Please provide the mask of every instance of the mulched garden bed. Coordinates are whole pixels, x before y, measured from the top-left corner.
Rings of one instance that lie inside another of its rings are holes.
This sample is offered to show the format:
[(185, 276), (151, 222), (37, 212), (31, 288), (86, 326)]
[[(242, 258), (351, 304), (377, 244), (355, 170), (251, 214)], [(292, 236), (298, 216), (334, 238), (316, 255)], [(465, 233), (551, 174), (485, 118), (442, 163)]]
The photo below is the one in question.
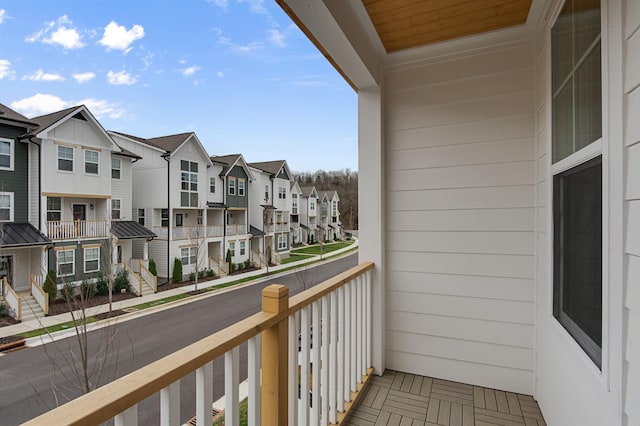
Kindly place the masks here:
[[(52, 316), (69, 312), (69, 305), (74, 310), (79, 309), (80, 301), (68, 303), (62, 299), (58, 299), (49, 305), (49, 315)], [(108, 304), (109, 302), (109, 295), (96, 295), (84, 301), (84, 306), (87, 308)], [(112, 296), (112, 301), (114, 302), (137, 297), (134, 293), (130, 292), (122, 293), (116, 293), (114, 292)]]
[(20, 323), (11, 317), (4, 315), (0, 316), (0, 327), (1, 327), (12, 325)]

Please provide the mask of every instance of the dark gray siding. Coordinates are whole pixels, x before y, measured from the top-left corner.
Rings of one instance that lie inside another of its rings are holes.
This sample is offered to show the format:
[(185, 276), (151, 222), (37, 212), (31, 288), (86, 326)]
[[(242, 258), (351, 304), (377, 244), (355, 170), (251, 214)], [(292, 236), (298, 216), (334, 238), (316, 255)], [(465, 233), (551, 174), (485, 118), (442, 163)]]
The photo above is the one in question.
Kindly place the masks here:
[(79, 245), (77, 241), (70, 241), (54, 243), (54, 247), (48, 250), (48, 258), (49, 268), (57, 272), (57, 265), (56, 252), (55, 248), (64, 247), (70, 247), (75, 246), (75, 254), (74, 275), (70, 276), (58, 277), (58, 284), (68, 283), (76, 281), (81, 281), (87, 279), (92, 279), (97, 277), (98, 273), (96, 272), (84, 273), (84, 246), (88, 245), (101, 244), (100, 251), (100, 269), (104, 271), (107, 257), (103, 251), (109, 247), (109, 240), (103, 240), (82, 240)]
[(236, 184), (236, 195), (229, 195), (228, 188), (229, 184), (229, 180), (227, 177), (226, 184), (227, 185), (226, 192), (226, 205), (229, 207), (235, 207), (246, 208), (248, 207), (249, 191), (249, 184), (248, 177), (244, 169), (240, 166), (235, 166), (229, 171), (228, 177), (232, 177), (241, 178), (245, 179), (245, 196), (238, 196), (237, 183)]
[(17, 142), (16, 138), (26, 132), (27, 129), (0, 124), (0, 137), (6, 138), (14, 140), (14, 171), (0, 170), (0, 192), (14, 192), (14, 222), (19, 223), (28, 223), (28, 142)]

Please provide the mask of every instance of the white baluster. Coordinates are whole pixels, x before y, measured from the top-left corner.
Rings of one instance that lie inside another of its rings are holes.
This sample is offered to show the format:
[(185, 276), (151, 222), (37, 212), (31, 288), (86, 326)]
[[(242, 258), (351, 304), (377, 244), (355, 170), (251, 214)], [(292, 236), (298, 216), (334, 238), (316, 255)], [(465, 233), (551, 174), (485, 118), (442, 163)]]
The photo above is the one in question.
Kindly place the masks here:
[(325, 296), (321, 301), (322, 303), (321, 338), (322, 342), (321, 349), (322, 352), (320, 368), (321, 367), (321, 423), (324, 426), (328, 424), (329, 400), (329, 376), (330, 372), (329, 363), (329, 347), (330, 331), (329, 313), (330, 305), (329, 296)]
[(321, 333), (321, 325), (320, 321), (321, 315), (321, 303), (317, 301), (312, 304), (312, 355), (311, 359), (312, 363), (312, 405), (310, 423), (311, 425), (315, 426), (319, 424), (321, 410), (320, 403), (320, 392), (321, 350), (321, 341), (320, 337)]
[(289, 360), (288, 364), (289, 410), (289, 414), (288, 425), (295, 425), (298, 420), (298, 389), (299, 379), (298, 358), (299, 342), (298, 340), (299, 330), (298, 326), (299, 322), (299, 314), (297, 313), (289, 317), (289, 324), (288, 328), (289, 338)]
[(361, 382), (362, 372), (362, 334), (362, 324), (363, 326), (362, 317), (362, 298), (361, 283), (360, 276), (355, 278), (356, 292), (356, 337), (356, 347), (357, 345), (356, 354), (356, 380), (358, 383)]
[(232, 426), (239, 426), (239, 348), (238, 346), (225, 353), (225, 425)]
[(357, 355), (357, 333), (356, 329), (357, 325), (357, 313), (356, 286), (353, 280), (349, 283), (351, 296), (350, 303), (351, 301), (351, 308), (350, 313), (351, 317), (350, 324), (351, 332), (350, 339), (351, 345), (350, 358), (351, 362), (350, 371), (350, 388), (352, 392), (356, 392), (357, 374), (357, 361), (356, 363)]
[(137, 408), (137, 404), (131, 407), (123, 412), (115, 416), (114, 421), (114, 426), (136, 426), (138, 423)]
[(333, 424), (337, 422), (337, 362), (338, 352), (337, 348), (339, 336), (338, 333), (338, 300), (337, 290), (330, 293), (330, 330), (329, 361), (329, 422)]
[(210, 426), (212, 418), (213, 390), (213, 363), (208, 361), (204, 366), (197, 369), (196, 372), (196, 422), (197, 426)]
[(366, 304), (367, 308), (366, 323), (367, 328), (366, 333), (367, 337), (366, 352), (366, 366), (371, 367), (372, 338), (371, 334), (372, 318), (372, 299), (371, 276), (371, 271), (367, 271), (365, 275), (367, 295), (367, 299)]
[(180, 418), (180, 380), (178, 380), (160, 391), (160, 422), (161, 426), (170, 426), (179, 424)]
[(305, 307), (300, 311), (301, 315), (301, 328), (300, 332), (301, 338), (300, 363), (300, 386), (299, 424), (304, 426), (309, 424), (309, 408), (310, 403), (309, 398), (309, 386), (310, 382), (309, 373), (309, 367), (310, 363), (309, 356), (309, 328), (310, 324), (309, 313), (309, 307)]
[(344, 287), (340, 287), (337, 291), (338, 307), (337, 311), (338, 315), (338, 320), (337, 369), (337, 411), (344, 412), (345, 390), (345, 343), (346, 339), (345, 332), (345, 294)]
[(350, 290), (351, 283), (349, 282), (343, 286), (345, 295), (344, 299), (344, 330), (345, 340), (344, 344), (345, 348), (344, 365), (344, 393), (343, 397), (345, 402), (350, 401), (351, 397), (350, 395), (351, 389), (350, 383), (351, 371), (351, 347), (350, 343), (352, 339), (351, 332), (351, 288)]
[(261, 398), (260, 393), (260, 383), (261, 347), (261, 334), (258, 335), (248, 340), (248, 384), (249, 388), (248, 401), (248, 426), (258, 426), (260, 423)]

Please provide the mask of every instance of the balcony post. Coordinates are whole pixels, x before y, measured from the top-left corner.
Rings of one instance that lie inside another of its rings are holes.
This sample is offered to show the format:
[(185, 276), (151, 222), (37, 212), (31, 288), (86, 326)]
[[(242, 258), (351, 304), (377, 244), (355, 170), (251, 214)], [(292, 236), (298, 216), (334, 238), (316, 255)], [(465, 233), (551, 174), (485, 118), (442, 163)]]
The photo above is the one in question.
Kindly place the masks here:
[[(262, 369), (261, 410), (261, 426), (286, 426), (288, 419), (288, 390), (287, 386), (288, 360), (287, 346), (288, 342), (288, 318), (263, 332), (262, 341)], [(281, 285), (273, 284), (262, 290), (262, 311), (269, 313), (281, 313), (288, 309), (289, 302), (288, 287)]]

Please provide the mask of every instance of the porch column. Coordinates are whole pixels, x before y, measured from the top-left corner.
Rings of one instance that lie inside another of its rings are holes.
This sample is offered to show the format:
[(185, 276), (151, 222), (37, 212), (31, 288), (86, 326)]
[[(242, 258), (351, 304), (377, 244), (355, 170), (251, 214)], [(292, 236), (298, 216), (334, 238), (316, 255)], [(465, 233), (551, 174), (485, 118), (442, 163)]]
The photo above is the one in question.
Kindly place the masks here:
[[(261, 425), (266, 426), (287, 425), (288, 416), (288, 317), (262, 333), (262, 376), (261, 399)], [(262, 290), (262, 312), (279, 313), (286, 311), (289, 306), (288, 287), (281, 285), (273, 284)]]
[(149, 250), (148, 249), (149, 242), (150, 240), (146, 239), (143, 245), (143, 260), (147, 260), (149, 259), (148, 254)]
[(359, 262), (370, 261), (376, 263), (372, 275), (372, 365), (376, 374), (382, 374), (385, 367), (385, 316), (384, 248), (385, 238), (383, 225), (385, 213), (384, 209), (385, 203), (383, 150), (384, 152), (383, 129), (382, 94), (379, 87), (371, 87), (358, 91), (358, 114), (359, 186), (358, 190), (359, 226)]

